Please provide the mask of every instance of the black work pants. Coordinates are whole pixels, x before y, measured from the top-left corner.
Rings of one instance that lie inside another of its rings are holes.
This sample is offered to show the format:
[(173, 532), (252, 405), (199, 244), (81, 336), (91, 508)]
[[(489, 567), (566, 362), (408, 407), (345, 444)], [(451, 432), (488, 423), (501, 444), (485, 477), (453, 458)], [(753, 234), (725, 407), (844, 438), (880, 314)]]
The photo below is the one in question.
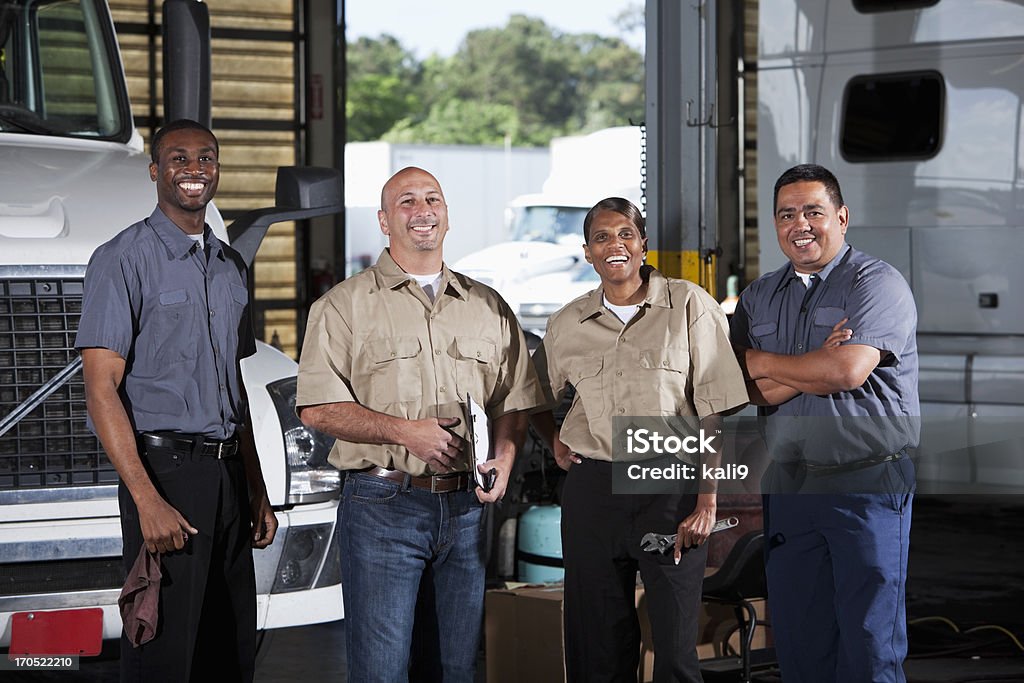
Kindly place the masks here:
[[(255, 579), (250, 538), (250, 516), (244, 467), (238, 458), (227, 460), (140, 446), (142, 459), (158, 492), (200, 533), (190, 537), (182, 550), (162, 555), (158, 627), (154, 639), (136, 648), (121, 634), (121, 680), (154, 682), (217, 681), (252, 681), (254, 674), (256, 627)], [(143, 543), (137, 508), (124, 483), (119, 484), (124, 567), (129, 571)]]
[(567, 680), (584, 683), (632, 683), (637, 680), (641, 635), (635, 607), (636, 571), (640, 572), (644, 585), (655, 655), (654, 682), (701, 681), (696, 645), (703, 576), (707, 558), (707, 544), (684, 551), (679, 565), (674, 564), (672, 554), (644, 553), (639, 543), (645, 532), (675, 533), (679, 523), (692, 512), (696, 504), (696, 494), (612, 494), (612, 463), (586, 459), (569, 469), (562, 496), (562, 546), (566, 571), (564, 617)]

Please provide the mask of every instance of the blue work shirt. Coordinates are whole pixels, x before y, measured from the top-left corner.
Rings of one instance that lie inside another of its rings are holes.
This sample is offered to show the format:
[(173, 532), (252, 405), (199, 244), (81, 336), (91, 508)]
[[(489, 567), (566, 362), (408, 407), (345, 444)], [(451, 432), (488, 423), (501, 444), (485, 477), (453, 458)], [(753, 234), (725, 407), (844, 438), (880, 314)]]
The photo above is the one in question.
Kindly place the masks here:
[(249, 310), (246, 267), (239, 254), (218, 239), (207, 225), (204, 229), (205, 251), (158, 208), (148, 218), (129, 227), (93, 252), (85, 275), (82, 313), (75, 344), (77, 349), (96, 347), (111, 349), (127, 361), (120, 394), (136, 431), (171, 431), (224, 439), (230, 437), (245, 418), (239, 360), (256, 352)]
[(830, 465), (887, 455), (918, 446), (920, 426), (916, 332), (917, 313), (911, 290), (901, 274), (889, 264), (844, 244), (835, 258), (814, 276), (821, 281), (805, 286), (790, 263), (750, 284), (742, 294), (731, 322), (730, 337), (736, 345), (778, 354), (798, 355), (819, 349), (840, 320), (849, 318), (843, 327), (852, 329), (852, 337), (844, 344), (863, 344), (882, 351), (881, 360), (860, 388), (824, 395), (802, 393), (778, 406), (759, 407), (762, 428), (772, 459), (780, 461), (807, 461)]

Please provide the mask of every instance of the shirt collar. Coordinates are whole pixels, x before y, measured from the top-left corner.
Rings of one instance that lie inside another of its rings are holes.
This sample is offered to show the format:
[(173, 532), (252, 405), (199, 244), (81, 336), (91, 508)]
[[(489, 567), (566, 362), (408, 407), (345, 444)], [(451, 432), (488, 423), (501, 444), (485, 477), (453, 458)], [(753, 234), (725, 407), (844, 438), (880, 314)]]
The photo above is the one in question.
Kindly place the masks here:
[[(148, 219), (148, 223), (175, 258), (183, 258), (193, 249), (197, 242), (189, 236), (167, 216), (160, 208), (156, 207)], [(209, 248), (211, 252), (223, 260), (223, 244), (210, 229), (208, 224), (204, 224), (204, 242)]]
[[(377, 262), (377, 286), (394, 290), (412, 281), (407, 273), (395, 262), (388, 249), (386, 247), (381, 253)], [(449, 269), (446, 264), (442, 264), (442, 270), (441, 285), (438, 290), (440, 294), (448, 291), (449, 287), (461, 298), (466, 299), (469, 288), (469, 282), (463, 282), (460, 276)]]
[(668, 284), (668, 279), (655, 268), (646, 264), (641, 270), (641, 274), (648, 279), (648, 290), (644, 303), (651, 305), (652, 307), (671, 308), (671, 302)]
[[(641, 276), (648, 281), (648, 287), (646, 297), (640, 304), (641, 307), (645, 305), (664, 308), (671, 308), (671, 301), (668, 284), (668, 279), (656, 269), (648, 264), (641, 267)], [(593, 291), (583, 305), (579, 319), (580, 323), (605, 311), (603, 285)]]
[[(814, 274), (818, 278), (824, 281), (846, 256), (848, 251), (853, 248), (845, 242), (832, 260), (820, 271)], [(800, 279), (796, 273), (791, 262), (785, 266), (783, 276), (780, 280), (776, 290), (777, 292), (786, 286), (792, 281), (799, 281)]]

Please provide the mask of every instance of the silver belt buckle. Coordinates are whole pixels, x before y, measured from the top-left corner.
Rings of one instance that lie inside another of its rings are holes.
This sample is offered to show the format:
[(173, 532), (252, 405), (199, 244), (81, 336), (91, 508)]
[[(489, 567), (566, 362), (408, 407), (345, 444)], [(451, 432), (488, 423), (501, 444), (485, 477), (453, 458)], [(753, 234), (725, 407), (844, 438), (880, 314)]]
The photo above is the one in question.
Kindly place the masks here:
[(222, 441), (217, 443), (217, 449), (216, 458), (221, 461), (224, 457), (223, 452), (223, 448), (226, 443)]
[(430, 490), (432, 494), (436, 494), (440, 492), (436, 488), (437, 483), (441, 479), (436, 475), (431, 475), (431, 483)]

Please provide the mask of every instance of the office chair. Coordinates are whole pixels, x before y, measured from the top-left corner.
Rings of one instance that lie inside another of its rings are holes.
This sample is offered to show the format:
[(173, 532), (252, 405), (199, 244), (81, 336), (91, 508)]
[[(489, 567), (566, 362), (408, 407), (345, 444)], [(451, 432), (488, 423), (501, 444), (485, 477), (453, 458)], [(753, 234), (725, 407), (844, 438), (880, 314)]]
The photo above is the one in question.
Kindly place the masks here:
[(764, 542), (763, 531), (757, 530), (748, 533), (737, 540), (717, 572), (705, 577), (703, 584), (703, 601), (734, 606), (740, 639), (740, 655), (743, 683), (749, 683), (751, 674), (751, 651), (754, 631), (759, 622), (751, 600), (767, 598), (767, 591), (764, 564)]

